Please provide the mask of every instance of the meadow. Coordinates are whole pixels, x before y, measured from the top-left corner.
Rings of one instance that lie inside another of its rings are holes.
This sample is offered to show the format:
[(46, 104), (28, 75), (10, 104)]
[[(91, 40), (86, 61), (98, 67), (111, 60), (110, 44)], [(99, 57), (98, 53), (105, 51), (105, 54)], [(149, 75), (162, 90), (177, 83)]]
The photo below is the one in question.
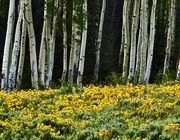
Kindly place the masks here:
[(67, 140), (97, 140), (101, 139), (128, 140), (176, 140), (180, 139), (180, 84), (172, 83), (160, 85), (153, 84), (145, 85), (131, 85), (133, 84), (110, 86), (97, 86), (91, 85), (83, 87), (82, 93), (78, 94), (75, 88), (68, 90), (64, 88), (58, 89), (51, 89), (43, 91), (34, 90), (20, 91), (15, 91), (9, 94), (0, 91), (0, 139), (5, 140)]

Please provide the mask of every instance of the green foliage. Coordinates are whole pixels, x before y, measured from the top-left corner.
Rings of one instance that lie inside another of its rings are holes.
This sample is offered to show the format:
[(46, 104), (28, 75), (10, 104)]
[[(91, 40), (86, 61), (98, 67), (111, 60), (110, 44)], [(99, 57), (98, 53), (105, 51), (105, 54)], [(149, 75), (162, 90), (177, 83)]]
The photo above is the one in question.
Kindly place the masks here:
[(176, 75), (175, 71), (173, 71), (165, 75), (163, 75), (163, 70), (160, 70), (157, 74), (154, 82), (158, 84), (167, 83), (169, 81), (173, 81), (174, 78), (175, 80), (175, 75)]
[(65, 80), (60, 80), (60, 86), (61, 84), (60, 91), (61, 89), (61, 94), (69, 94), (73, 92), (73, 84), (69, 82), (63, 81)]
[(113, 85), (114, 86), (118, 84), (126, 84), (127, 79), (122, 77), (122, 75), (117, 73), (113, 73), (115, 72), (111, 73), (111, 75), (107, 76), (105, 79), (105, 84), (108, 85)]

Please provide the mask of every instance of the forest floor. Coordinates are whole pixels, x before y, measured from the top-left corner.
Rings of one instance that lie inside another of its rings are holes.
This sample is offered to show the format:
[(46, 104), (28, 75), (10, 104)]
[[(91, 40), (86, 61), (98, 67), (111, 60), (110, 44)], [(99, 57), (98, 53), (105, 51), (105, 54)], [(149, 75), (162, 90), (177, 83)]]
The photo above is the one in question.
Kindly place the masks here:
[(149, 85), (131, 85), (133, 84), (110, 86), (96, 86), (92, 85), (84, 87), (81, 94), (76, 93), (76, 88), (68, 89), (64, 88), (58, 89), (51, 89), (43, 91), (30, 90), (26, 91), (18, 91), (7, 94), (1, 91), (0, 92), (0, 139), (11, 140), (17, 139), (48, 140), (54, 140), (73, 139), (71, 140), (102, 139), (137, 140), (145, 139), (143, 140), (156, 140), (160, 139), (165, 140), (176, 140), (180, 139), (180, 84), (168, 83), (170, 84), (157, 85), (153, 84)]

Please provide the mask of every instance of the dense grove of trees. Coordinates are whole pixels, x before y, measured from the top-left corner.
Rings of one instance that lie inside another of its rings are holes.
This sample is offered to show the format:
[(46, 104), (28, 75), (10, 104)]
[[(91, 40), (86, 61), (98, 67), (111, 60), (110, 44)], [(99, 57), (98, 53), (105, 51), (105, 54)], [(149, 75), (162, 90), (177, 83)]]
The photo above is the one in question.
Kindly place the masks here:
[(35, 0), (0, 0), (0, 46), (1, 84), (1, 89), (7, 91), (11, 91), (18, 88), (25, 87), (32, 87), (36, 89), (47, 88), (51, 87), (53, 83), (55, 83), (60, 80), (65, 81), (82, 86), (83, 83), (89, 83), (93, 81), (97, 82), (102, 81), (113, 72), (121, 75), (123, 80), (135, 83), (147, 83), (156, 81), (157, 77), (161, 80), (170, 78), (180, 80), (180, 31), (180, 2), (176, 0), (171, 0), (167, 1), (161, 0), (114, 0), (110, 1), (104, 0)]

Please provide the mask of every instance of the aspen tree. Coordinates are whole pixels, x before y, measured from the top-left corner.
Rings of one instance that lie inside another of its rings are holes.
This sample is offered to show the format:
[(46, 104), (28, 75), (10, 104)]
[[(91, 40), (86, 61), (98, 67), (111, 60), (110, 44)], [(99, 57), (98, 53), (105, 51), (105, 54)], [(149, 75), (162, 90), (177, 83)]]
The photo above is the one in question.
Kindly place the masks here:
[(78, 6), (75, 1), (75, 0), (73, 2), (73, 7), (72, 20), (73, 18), (72, 25), (72, 36), (71, 45), (70, 56), (69, 63), (68, 76), (68, 80), (71, 84), (72, 83), (74, 82), (74, 78), (75, 70), (77, 71), (78, 69), (79, 59), (81, 44), (80, 45), (81, 37), (81, 32), (79, 22), (80, 18), (78, 14), (78, 10), (80, 10)]
[(124, 36), (123, 41), (124, 54), (123, 63), (123, 73), (122, 75), (125, 79), (128, 75), (128, 70), (129, 56), (129, 52), (130, 40), (129, 25), (129, 13), (131, 0), (126, 0), (124, 1), (123, 10), (123, 25), (122, 29), (123, 31), (123, 35), (121, 36)]
[(149, 43), (148, 46), (149, 50), (148, 51), (147, 66), (145, 76), (145, 80), (144, 78), (145, 83), (148, 83), (149, 81), (150, 76), (151, 72), (151, 69), (153, 57), (154, 43), (155, 38), (155, 34), (156, 28), (155, 30), (156, 20), (156, 8), (157, 0), (153, 0), (153, 2), (151, 12), (150, 27)]
[(45, 28), (46, 26), (45, 32), (46, 36), (45, 39), (46, 37), (45, 50), (46, 48), (45, 52), (46, 50), (45, 57), (45, 69), (44, 67), (45, 71), (44, 69), (45, 74), (44, 78), (45, 82), (45, 86), (47, 89), (50, 85), (50, 78), (49, 74), (50, 70), (50, 65), (49, 65), (51, 60), (50, 55), (51, 52), (52, 54), (52, 51), (50, 51), (52, 46), (51, 47), (52, 43), (51, 45), (52, 33), (52, 26), (54, 23), (53, 24), (54, 15), (53, 15), (56, 10), (52, 11), (51, 10), (52, 6), (54, 10), (55, 9), (57, 8), (54, 7), (55, 1), (50, 0), (46, 0), (46, 6), (45, 4), (46, 8), (45, 6), (46, 10), (46, 24)]
[(135, 0), (134, 2), (134, 6), (132, 20), (131, 36), (131, 44), (130, 57), (130, 61), (129, 74), (128, 79), (130, 80), (134, 79), (135, 71), (135, 67), (136, 53), (136, 49), (137, 43), (136, 45), (137, 39), (137, 34), (138, 28), (139, 16), (140, 0)]
[(45, 0), (44, 9), (44, 15), (43, 26), (41, 40), (40, 48), (39, 57), (39, 63), (38, 67), (39, 73), (40, 85), (41, 87), (45, 87), (45, 67), (46, 57), (47, 51), (46, 53), (47, 44), (47, 40), (46, 35), (47, 37), (46, 33), (47, 25), (47, 0)]
[(9, 10), (8, 15), (7, 28), (5, 41), (4, 50), (3, 58), (2, 67), (2, 74), (1, 85), (1, 89), (6, 91), (7, 90), (8, 78), (9, 67), (10, 55), (9, 55), (11, 50), (11, 46), (13, 34), (15, 18), (15, 0), (9, 0)]
[(80, 41), (81, 43), (81, 37), (82, 31), (80, 29), (80, 25), (79, 24), (75, 24), (75, 39), (74, 46), (75, 44), (74, 57), (74, 73), (73, 71), (75, 79), (77, 76), (78, 69), (80, 56), (80, 52), (81, 46)]
[(176, 77), (177, 80), (180, 80), (180, 59), (179, 57), (178, 64), (178, 65)]
[(22, 29), (21, 37), (20, 48), (20, 55), (18, 68), (17, 77), (17, 81), (16, 79), (17, 84), (17, 88), (19, 88), (21, 83), (23, 72), (24, 66), (25, 52), (26, 39), (27, 31), (27, 27), (24, 15), (23, 14)]
[(54, 57), (55, 45), (56, 37), (57, 19), (59, 8), (59, 0), (55, 0), (54, 5), (54, 11), (52, 30), (52, 34), (50, 40), (50, 48), (49, 52), (48, 65), (48, 72), (47, 70), (48, 76), (46, 80), (46, 86), (47, 88), (50, 87), (51, 81), (52, 83), (52, 78), (54, 63)]
[(36, 49), (36, 42), (34, 30), (33, 24), (32, 13), (31, 4), (31, 0), (25, 0), (25, 17), (27, 21), (27, 27), (29, 39), (29, 43), (30, 57), (31, 74), (32, 87), (36, 89), (38, 89), (38, 73), (37, 64)]
[(144, 78), (146, 70), (146, 65), (147, 61), (146, 63), (147, 55), (145, 54), (147, 54), (148, 38), (148, 0), (142, 0), (141, 3), (141, 7), (142, 15), (141, 13), (142, 18), (141, 16), (141, 21), (140, 21), (142, 25), (141, 24), (142, 28), (142, 38), (141, 49), (140, 47), (141, 51), (141, 58), (140, 67), (139, 82), (142, 83), (144, 82)]
[(87, 36), (87, 29), (88, 25), (87, 16), (87, 0), (84, 0), (83, 8), (83, 12), (85, 16), (84, 22), (85, 20), (85, 25), (83, 29), (82, 37), (81, 46), (80, 56), (79, 65), (78, 71), (77, 84), (78, 86), (82, 87), (82, 81), (84, 69), (85, 53), (86, 48)]
[(137, 47), (136, 60), (135, 75), (137, 78), (138, 79), (140, 71), (140, 67), (141, 57), (141, 52), (142, 38), (142, 24), (140, 23), (139, 27), (139, 31), (138, 40)]
[(168, 74), (169, 68), (170, 59), (171, 55), (171, 50), (173, 46), (174, 39), (175, 23), (175, 12), (176, 0), (170, 0), (170, 7), (168, 19), (168, 27), (167, 38), (167, 42), (165, 54), (164, 67), (163, 71), (163, 75), (164, 75)]
[(11, 56), (12, 60), (10, 66), (10, 68), (8, 80), (8, 91), (10, 91), (14, 90), (15, 86), (16, 77), (18, 62), (19, 53), (20, 47), (20, 43), (21, 29), (21, 25), (23, 17), (23, 0), (21, 0), (19, 4), (20, 5), (20, 9), (17, 22), (16, 27), (15, 33), (15, 37), (13, 46), (12, 57)]
[(103, 29), (104, 19), (106, 7), (106, 0), (103, 0), (101, 12), (100, 22), (99, 27), (98, 38), (97, 43), (96, 58), (96, 62), (94, 70), (94, 78), (97, 82), (98, 78), (99, 67), (100, 61), (100, 52), (101, 48), (102, 36)]
[(66, 25), (67, 27), (66, 22), (67, 24), (66, 19), (67, 21), (66, 16), (66, 10), (67, 10), (66, 6), (66, 2), (64, 2), (63, 7), (63, 67), (62, 78), (61, 79), (65, 81), (67, 73), (67, 30)]

